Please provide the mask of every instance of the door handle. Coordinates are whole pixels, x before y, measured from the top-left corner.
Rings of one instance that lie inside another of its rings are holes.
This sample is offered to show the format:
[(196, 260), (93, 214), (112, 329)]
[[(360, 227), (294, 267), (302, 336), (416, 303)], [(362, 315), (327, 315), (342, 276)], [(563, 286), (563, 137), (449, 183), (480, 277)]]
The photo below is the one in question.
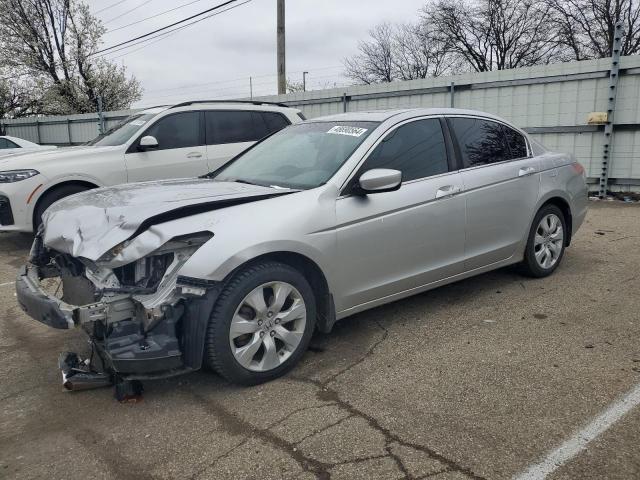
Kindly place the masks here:
[(461, 188), (456, 186), (450, 185), (446, 186), (441, 187), (437, 190), (435, 198), (437, 199), (441, 198), (450, 197), (455, 195), (461, 192)]
[(200, 158), (202, 157), (202, 153), (196, 152), (192, 152), (188, 154), (187, 153), (187, 158)]
[(519, 170), (518, 175), (520, 177), (528, 176), (533, 174), (536, 173), (536, 169), (533, 167), (524, 167)]

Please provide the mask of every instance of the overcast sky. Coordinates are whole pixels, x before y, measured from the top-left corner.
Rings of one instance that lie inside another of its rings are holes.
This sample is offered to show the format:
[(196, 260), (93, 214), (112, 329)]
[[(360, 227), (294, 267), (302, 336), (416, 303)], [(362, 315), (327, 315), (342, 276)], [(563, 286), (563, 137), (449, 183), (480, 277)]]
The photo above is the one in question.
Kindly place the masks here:
[[(254, 95), (276, 94), (276, 0), (251, 0), (250, 2), (175, 33), (165, 39), (137, 45), (105, 56), (123, 64), (140, 80), (145, 90), (144, 98), (137, 106), (176, 102), (190, 98), (230, 98), (249, 95), (249, 77), (254, 76)], [(308, 85), (313, 89), (344, 83), (342, 60), (356, 53), (358, 41), (367, 38), (367, 31), (376, 24), (386, 21), (393, 23), (415, 21), (424, 0), (287, 0), (286, 24), (287, 30), (287, 76), (293, 81), (302, 81), (302, 71), (310, 72), (307, 78)], [(224, 0), (127, 0), (101, 11), (118, 0), (87, 0), (92, 9), (110, 31), (104, 37), (104, 46), (110, 46), (159, 28), (219, 4)], [(121, 27), (187, 3), (192, 4), (168, 13), (116, 31)]]

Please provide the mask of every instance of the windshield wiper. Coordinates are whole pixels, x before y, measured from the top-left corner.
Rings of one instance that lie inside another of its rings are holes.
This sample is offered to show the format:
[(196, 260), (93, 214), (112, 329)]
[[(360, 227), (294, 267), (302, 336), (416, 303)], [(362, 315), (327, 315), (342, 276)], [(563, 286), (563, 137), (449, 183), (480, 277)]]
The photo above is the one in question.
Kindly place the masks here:
[(242, 179), (237, 179), (233, 180), (234, 183), (238, 183), (256, 186), (260, 186), (264, 187), (265, 185)]

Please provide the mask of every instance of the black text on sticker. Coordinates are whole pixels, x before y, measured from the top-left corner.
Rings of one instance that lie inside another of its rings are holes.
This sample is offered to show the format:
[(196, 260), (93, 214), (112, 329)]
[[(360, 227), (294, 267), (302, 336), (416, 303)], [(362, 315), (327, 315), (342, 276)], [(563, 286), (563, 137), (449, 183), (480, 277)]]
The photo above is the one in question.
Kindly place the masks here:
[(334, 126), (326, 133), (333, 134), (346, 135), (350, 136), (359, 137), (365, 133), (368, 129), (363, 128), (348, 126)]

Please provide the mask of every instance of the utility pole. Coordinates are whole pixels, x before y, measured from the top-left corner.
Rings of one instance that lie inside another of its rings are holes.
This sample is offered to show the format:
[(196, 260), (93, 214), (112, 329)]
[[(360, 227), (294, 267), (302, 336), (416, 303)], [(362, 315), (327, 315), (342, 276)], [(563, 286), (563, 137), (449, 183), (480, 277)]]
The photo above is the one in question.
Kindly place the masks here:
[(253, 100), (253, 88), (252, 77), (249, 77), (250, 89), (250, 99)]
[(303, 92), (306, 92), (306, 76), (307, 76), (309, 72), (305, 72), (307, 71), (303, 72)]
[(286, 94), (286, 58), (285, 13), (285, 0), (277, 0), (277, 61), (278, 83), (278, 94)]

